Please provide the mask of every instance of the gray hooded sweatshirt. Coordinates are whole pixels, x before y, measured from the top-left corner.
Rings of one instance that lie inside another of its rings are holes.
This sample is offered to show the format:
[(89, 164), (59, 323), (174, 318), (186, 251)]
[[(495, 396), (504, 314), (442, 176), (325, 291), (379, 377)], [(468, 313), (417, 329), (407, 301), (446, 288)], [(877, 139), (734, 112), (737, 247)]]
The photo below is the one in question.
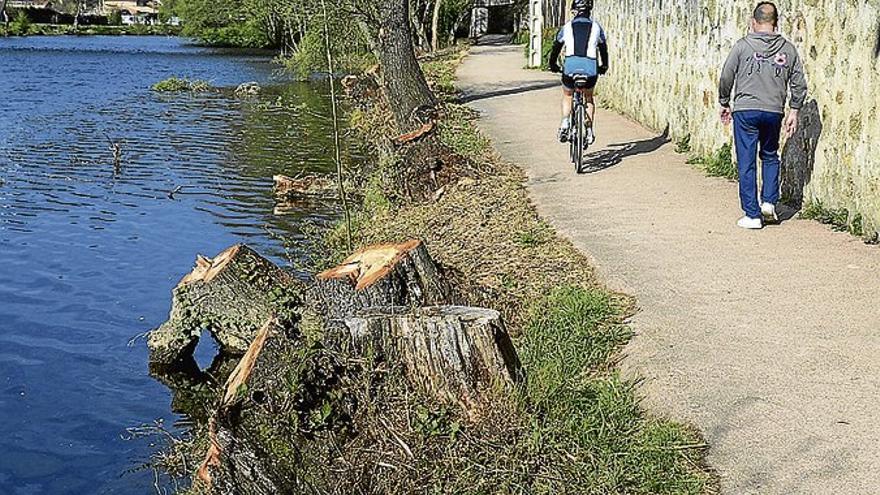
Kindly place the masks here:
[(719, 87), (719, 103), (725, 107), (730, 106), (732, 89), (736, 88), (733, 97), (733, 111), (758, 110), (776, 113), (784, 113), (789, 87), (791, 92), (790, 108), (797, 110), (803, 106), (807, 93), (807, 89), (802, 62), (795, 47), (780, 34), (750, 33), (735, 44), (725, 64), (721, 75)]

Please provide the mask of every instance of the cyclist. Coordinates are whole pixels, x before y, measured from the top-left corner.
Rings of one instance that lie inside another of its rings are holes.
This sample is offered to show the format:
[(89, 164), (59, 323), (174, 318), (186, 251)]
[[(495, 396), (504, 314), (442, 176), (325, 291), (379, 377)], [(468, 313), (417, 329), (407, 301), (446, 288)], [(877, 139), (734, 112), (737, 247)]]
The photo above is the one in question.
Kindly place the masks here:
[[(562, 102), (562, 120), (559, 131), (559, 142), (568, 141), (569, 122), (572, 106), (572, 98), (575, 88), (574, 76), (586, 76), (588, 80), (584, 93), (588, 116), (587, 143), (592, 145), (596, 138), (592, 126), (595, 110), (593, 94), (599, 76), (607, 72), (609, 64), (605, 32), (599, 23), (591, 19), (593, 0), (572, 0), (572, 20), (565, 24), (558, 33), (550, 54), (549, 66), (552, 72), (562, 74), (563, 95)], [(562, 69), (558, 64), (558, 58), (564, 47), (565, 51), (565, 59)]]

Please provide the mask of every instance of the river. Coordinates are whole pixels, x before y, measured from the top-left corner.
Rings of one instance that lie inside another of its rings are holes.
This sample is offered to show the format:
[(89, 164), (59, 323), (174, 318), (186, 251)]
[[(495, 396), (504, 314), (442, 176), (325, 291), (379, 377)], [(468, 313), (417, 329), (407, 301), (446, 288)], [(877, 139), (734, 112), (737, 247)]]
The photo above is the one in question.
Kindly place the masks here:
[[(338, 213), (331, 198), (273, 213), (272, 174), (332, 170), (327, 97), (320, 85), (283, 81), (267, 54), (235, 52), (196, 47), (177, 37), (35, 37), (0, 39), (0, 494), (151, 493), (154, 473), (140, 467), (155, 449), (154, 438), (132, 438), (128, 428), (161, 420), (172, 430), (185, 418), (171, 410), (171, 391), (148, 375), (146, 344), (137, 337), (164, 321), (170, 306), (170, 291), (200, 253), (212, 256), (233, 243), (245, 242), (280, 263), (298, 259), (303, 253), (285, 248), (304, 238), (302, 225), (320, 225)], [(246, 80), (269, 86), (260, 97), (237, 99), (228, 91), (197, 94), (158, 94), (149, 85), (170, 75), (204, 79), (217, 87), (233, 88)], [(122, 151), (121, 173), (115, 174), (109, 141), (118, 142)], [(207, 344), (197, 350), (202, 366), (212, 357)]]

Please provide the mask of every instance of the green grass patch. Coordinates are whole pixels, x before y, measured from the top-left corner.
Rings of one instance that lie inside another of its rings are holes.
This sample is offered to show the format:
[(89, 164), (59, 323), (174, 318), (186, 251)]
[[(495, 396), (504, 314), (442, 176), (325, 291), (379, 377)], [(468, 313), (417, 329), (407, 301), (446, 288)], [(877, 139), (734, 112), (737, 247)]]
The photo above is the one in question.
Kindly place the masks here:
[(451, 148), (460, 155), (476, 159), (484, 159), (491, 149), (491, 142), (486, 136), (479, 132), (473, 122), (477, 117), (476, 113), (465, 105), (447, 104), (445, 108), (446, 116), (439, 122), (439, 138), (442, 143)]
[(676, 141), (675, 146), (675, 152), (681, 154), (686, 154), (691, 152), (691, 136), (692, 135), (688, 134)]
[(158, 92), (205, 92), (211, 90), (211, 85), (206, 81), (196, 79), (192, 80), (185, 78), (171, 77), (156, 83), (151, 86), (151, 90)]
[(698, 155), (693, 156), (687, 160), (687, 164), (699, 165), (705, 172), (709, 176), (726, 178), (732, 180), (738, 180), (738, 172), (736, 164), (732, 156), (732, 148), (731, 144), (727, 143), (711, 154), (702, 156)]
[(568, 461), (554, 468), (553, 476), (566, 481), (547, 486), (554, 492), (568, 492), (577, 486), (577, 493), (704, 493), (709, 483), (708, 475), (693, 467), (701, 463), (704, 446), (697, 435), (682, 425), (648, 417), (640, 407), (634, 383), (622, 379), (614, 369), (614, 355), (632, 336), (631, 330), (621, 322), (622, 306), (603, 290), (564, 285), (534, 303), (518, 346), (528, 378), (523, 397), (524, 406), (530, 410), (530, 437), (535, 448), (548, 452), (562, 453)]

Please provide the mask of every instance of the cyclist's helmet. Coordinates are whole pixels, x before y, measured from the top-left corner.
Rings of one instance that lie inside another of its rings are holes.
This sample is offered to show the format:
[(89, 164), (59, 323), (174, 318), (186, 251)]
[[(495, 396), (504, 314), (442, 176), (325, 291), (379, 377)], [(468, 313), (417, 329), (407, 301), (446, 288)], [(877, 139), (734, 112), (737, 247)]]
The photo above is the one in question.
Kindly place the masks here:
[(593, 7), (593, 0), (572, 0), (572, 10), (580, 13), (584, 12), (591, 11)]

